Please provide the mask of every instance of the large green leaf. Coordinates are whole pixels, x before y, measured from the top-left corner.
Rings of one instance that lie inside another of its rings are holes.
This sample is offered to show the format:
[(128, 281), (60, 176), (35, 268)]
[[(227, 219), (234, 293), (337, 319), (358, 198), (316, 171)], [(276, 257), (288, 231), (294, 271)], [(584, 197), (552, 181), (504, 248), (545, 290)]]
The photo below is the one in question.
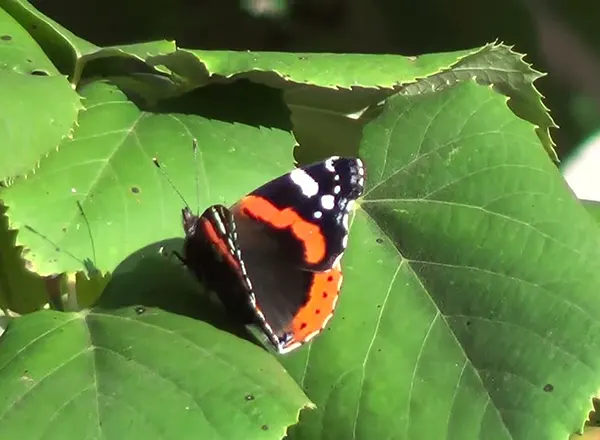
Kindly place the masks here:
[[(115, 87), (104, 83), (92, 83), (82, 91), (87, 109), (81, 116), (72, 140), (64, 141), (59, 150), (41, 161), (39, 172), (34, 175), (18, 181), (3, 193), (11, 228), (19, 231), (18, 244), (30, 250), (26, 256), (35, 271), (41, 275), (82, 270), (86, 259), (102, 272), (111, 271), (128, 255), (146, 245), (183, 234), (181, 223), (182, 202), (152, 161), (156, 156), (162, 164), (163, 169), (195, 210), (198, 202), (202, 209), (213, 203), (229, 204), (266, 181), (290, 170), (293, 165), (292, 152), (295, 142), (290, 133), (282, 130), (209, 119), (193, 115), (149, 113), (141, 110)], [(192, 138), (197, 138), (199, 147), (196, 164), (192, 150)], [(199, 195), (196, 194), (196, 172), (199, 178)]]
[[(431, 54), (407, 63), (398, 62), (396, 73), (400, 86), (395, 88), (405, 94), (420, 94), (438, 91), (462, 81), (473, 79), (482, 84), (490, 85), (510, 98), (509, 105), (517, 115), (537, 126), (538, 134), (552, 159), (557, 159), (549, 132), (555, 125), (542, 101), (541, 96), (532, 83), (542, 75), (523, 60), (523, 56), (500, 44), (489, 44), (469, 54), (453, 53), (456, 57), (452, 65), (447, 66), (449, 53)], [(321, 88), (296, 87), (285, 91), (286, 101), (291, 108), (295, 136), (304, 147), (299, 157), (304, 162), (312, 161), (318, 154), (325, 155), (341, 150), (349, 154), (356, 154), (360, 144), (362, 127), (371, 120), (372, 112), (356, 117), (366, 107), (376, 102), (381, 102), (395, 91), (364, 89), (359, 92)], [(361, 87), (370, 88), (387, 83), (380, 68), (367, 70), (368, 65), (384, 65), (394, 62), (391, 58), (374, 58), (370, 64), (349, 69), (344, 72), (349, 78), (360, 75)], [(340, 56), (339, 65), (327, 65), (326, 59), (321, 60), (323, 71), (327, 72), (340, 65), (351, 64), (354, 60), (351, 55)], [(427, 73), (419, 69), (421, 62), (430, 69)], [(298, 80), (294, 75), (287, 80)], [(321, 85), (315, 75), (316, 84)]]
[[(152, 269), (145, 278), (135, 275), (135, 286), (128, 280), (113, 283), (107, 288), (113, 290), (113, 300), (76, 314), (42, 310), (13, 320), (3, 337), (0, 353), (0, 430), (3, 438), (94, 439), (152, 438), (175, 439), (281, 439), (289, 425), (295, 423), (302, 408), (310, 406), (310, 402), (277, 361), (261, 348), (201, 321), (146, 305), (153, 289), (158, 301), (174, 303), (183, 283), (167, 278), (164, 263), (140, 270)], [(133, 291), (144, 304), (116, 305), (114, 298), (130, 296)], [(207, 311), (208, 304), (181, 304)]]
[(66, 78), (59, 73), (37, 44), (25, 30), (11, 17), (4, 10), (0, 9), (0, 52), (2, 60), (0, 67), (0, 146), (0, 181), (9, 179), (17, 175), (33, 171), (42, 156), (56, 149), (61, 140), (69, 134), (72, 129), (81, 106), (78, 94), (71, 88)]
[[(169, 67), (171, 60), (188, 54), (193, 55), (210, 76), (215, 75), (225, 77), (256, 72), (268, 73), (286, 82), (310, 85), (335, 89), (357, 87), (390, 88), (449, 69), (453, 64), (467, 56), (477, 53), (480, 49), (470, 49), (461, 51), (436, 54), (428, 54), (417, 57), (405, 57), (394, 55), (352, 54), (302, 53), (207, 51), (195, 50), (191, 51), (183, 50), (165, 58), (165, 64)], [(264, 76), (265, 82), (268, 77)]]
[(522, 56), (504, 45), (494, 43), (475, 49), (410, 57), (393, 55), (341, 54), (308, 54), (180, 50), (147, 58), (149, 64), (166, 66), (186, 88), (204, 84), (210, 78), (247, 77), (286, 90), (286, 102), (291, 107), (295, 134), (305, 148), (299, 159), (304, 162), (314, 160), (319, 153), (321, 157), (337, 152), (356, 153), (363, 121), (348, 118), (347, 116), (384, 99), (397, 89), (406, 94), (420, 94), (442, 89), (458, 82), (475, 78), (479, 83), (493, 85), (497, 90), (511, 98), (510, 105), (516, 114), (537, 126), (538, 134), (551, 157), (557, 159), (548, 130), (555, 125), (532, 82), (542, 75), (524, 61)]
[(409, 96), (397, 95), (386, 102), (383, 113), (366, 127), (361, 149), (368, 171), (367, 188), (351, 228), (349, 248), (343, 261), (345, 281), (338, 311), (329, 330), (310, 345), (282, 360), (319, 409), (306, 415), (292, 433), (292, 439), (448, 438), (459, 439), (563, 440), (582, 426), (598, 386), (600, 361), (597, 293), (600, 288), (600, 246), (597, 227), (570, 191), (538, 140), (533, 126), (511, 113), (504, 97), (487, 87), (467, 82), (438, 93)]

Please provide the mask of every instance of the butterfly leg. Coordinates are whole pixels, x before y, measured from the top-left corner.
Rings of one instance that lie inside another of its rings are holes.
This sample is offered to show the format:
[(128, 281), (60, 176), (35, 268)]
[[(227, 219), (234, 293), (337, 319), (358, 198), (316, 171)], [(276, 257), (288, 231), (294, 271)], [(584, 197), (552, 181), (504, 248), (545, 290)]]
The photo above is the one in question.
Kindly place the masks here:
[(169, 260), (174, 256), (184, 265), (186, 265), (186, 259), (176, 250), (171, 250), (170, 252), (166, 252), (165, 248), (161, 247), (159, 250), (159, 254), (161, 254), (161, 255)]
[(186, 260), (178, 251), (174, 250), (171, 253), (171, 255), (173, 255), (184, 265), (186, 265)]

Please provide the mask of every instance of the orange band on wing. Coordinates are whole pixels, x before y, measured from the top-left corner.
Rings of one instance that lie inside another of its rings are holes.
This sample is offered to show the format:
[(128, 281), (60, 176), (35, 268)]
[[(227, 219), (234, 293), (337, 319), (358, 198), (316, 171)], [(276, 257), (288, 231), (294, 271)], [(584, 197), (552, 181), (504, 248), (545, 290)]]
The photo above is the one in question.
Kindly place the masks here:
[(319, 333), (327, 323), (333, 314), (339, 294), (342, 278), (342, 273), (340, 267), (336, 266), (328, 271), (318, 273), (314, 273), (312, 282), (309, 293), (309, 299), (294, 317), (290, 326), (290, 330), (293, 335), (293, 339), (287, 345), (306, 342)]
[(326, 254), (326, 246), (325, 239), (318, 226), (301, 218), (292, 208), (279, 209), (262, 197), (249, 195), (243, 198), (240, 203), (242, 213), (267, 223), (275, 228), (280, 229), (290, 228), (293, 235), (303, 243), (306, 262), (310, 264), (316, 264), (322, 261)]
[(239, 269), (239, 264), (231, 253), (229, 247), (225, 241), (219, 236), (215, 230), (212, 224), (207, 220), (202, 220), (201, 225), (205, 234), (208, 238), (217, 248), (220, 253), (227, 261), (230, 266), (234, 268)]

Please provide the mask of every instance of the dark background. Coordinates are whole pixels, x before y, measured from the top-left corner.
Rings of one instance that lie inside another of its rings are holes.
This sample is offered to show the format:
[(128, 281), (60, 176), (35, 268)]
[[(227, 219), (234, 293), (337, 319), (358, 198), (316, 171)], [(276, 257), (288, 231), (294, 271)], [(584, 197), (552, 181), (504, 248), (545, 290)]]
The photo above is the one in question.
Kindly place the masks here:
[(178, 46), (195, 49), (214, 49), (316, 52), (419, 54), (477, 47), (496, 40), (513, 46), (538, 70), (550, 73), (536, 83), (560, 130), (551, 131), (562, 161), (583, 141), (600, 127), (600, 62), (597, 57), (600, 44), (600, 2), (577, 0), (508, 0), (504, 2), (490, 2), (475, 0), (297, 0), (176, 0), (158, 2), (151, 0), (90, 0), (83, 2), (72, 0), (29, 0), (39, 9), (81, 37), (101, 46), (161, 39), (177, 40)]

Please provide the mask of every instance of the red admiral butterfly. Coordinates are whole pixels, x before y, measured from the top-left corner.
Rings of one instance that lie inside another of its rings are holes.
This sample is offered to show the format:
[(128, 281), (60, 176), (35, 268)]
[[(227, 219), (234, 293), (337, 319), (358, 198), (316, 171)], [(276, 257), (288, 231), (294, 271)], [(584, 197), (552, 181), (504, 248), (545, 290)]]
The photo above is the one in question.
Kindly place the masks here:
[(331, 157), (324, 161), (296, 169), (265, 184), (244, 197), (230, 208), (220, 205), (212, 205), (200, 216), (195, 216), (187, 206), (182, 212), (185, 236), (183, 261), (205, 286), (216, 293), (229, 311), (234, 313), (246, 323), (257, 322), (279, 353), (287, 353), (313, 338), (327, 325), (333, 314), (338, 298), (342, 281), (340, 261), (348, 241), (349, 216), (355, 201), (364, 192), (365, 170), (362, 160), (355, 158)]

